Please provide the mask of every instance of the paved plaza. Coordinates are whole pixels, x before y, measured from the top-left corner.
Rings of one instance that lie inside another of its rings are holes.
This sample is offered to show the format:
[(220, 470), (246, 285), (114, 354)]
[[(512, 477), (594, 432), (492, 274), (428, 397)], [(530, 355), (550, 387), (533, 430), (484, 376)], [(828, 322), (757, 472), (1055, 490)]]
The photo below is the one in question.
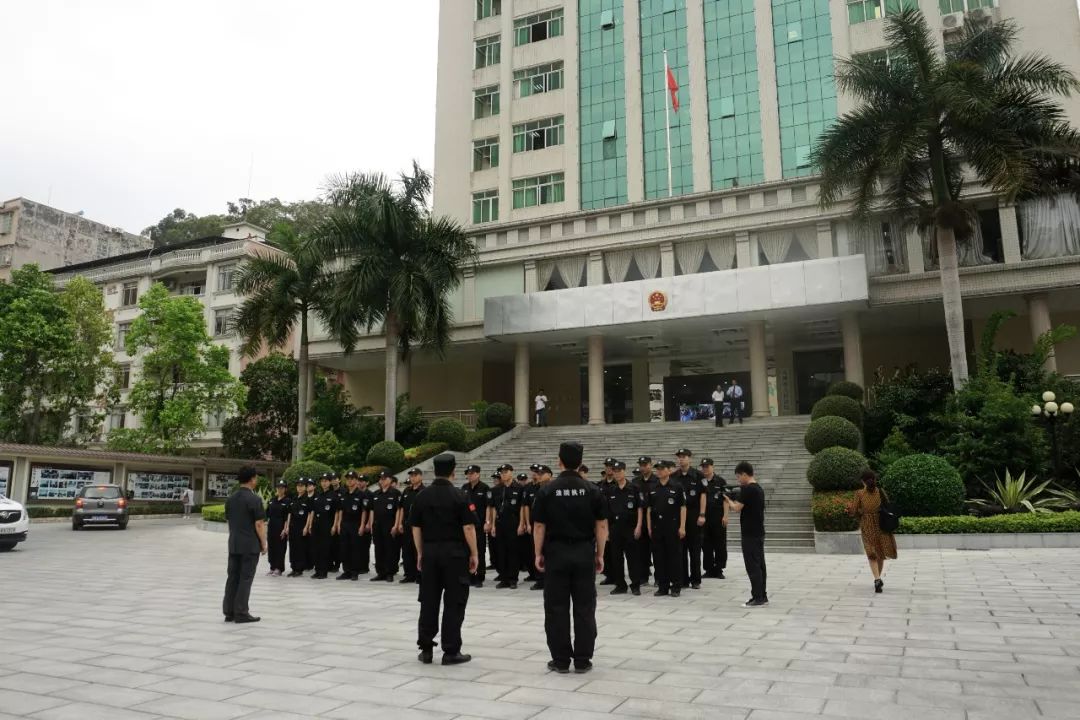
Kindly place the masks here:
[(0, 585), (4, 620), (0, 648), (0, 719), (29, 717), (44, 720), (376, 718), (394, 720), (493, 719), (586, 720), (641, 717), (676, 720), (808, 720), (812, 717), (938, 720), (1080, 718), (1080, 550), (909, 552), (888, 569), (885, 595), (875, 595), (862, 557), (781, 555), (769, 556), (770, 607), (750, 611), (740, 608), (749, 586), (735, 561), (726, 581), (712, 581), (679, 599), (600, 595), (597, 667), (590, 675), (548, 674), (540, 592), (483, 589), (471, 595), (463, 637), (474, 662), (457, 667), (423, 666), (415, 660), (416, 587), (410, 586), (265, 577), (263, 564), (253, 590), (252, 609), (263, 622), (239, 627), (221, 622), (220, 595), (224, 578), (225, 534), (197, 530), (195, 521), (135, 521), (126, 532), (103, 530), (73, 533), (66, 524), (35, 525), (28, 543), (0, 557)]

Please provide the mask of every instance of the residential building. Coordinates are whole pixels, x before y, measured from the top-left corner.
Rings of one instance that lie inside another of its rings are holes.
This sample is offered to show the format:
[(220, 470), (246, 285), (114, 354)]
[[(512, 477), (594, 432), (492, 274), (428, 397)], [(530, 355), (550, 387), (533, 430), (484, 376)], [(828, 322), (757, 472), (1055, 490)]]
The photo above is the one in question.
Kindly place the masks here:
[[(528, 421), (533, 394), (545, 388), (551, 423), (592, 423), (678, 419), (708, 400), (715, 385), (739, 379), (753, 415), (806, 413), (832, 381), (843, 378), (868, 385), (879, 371), (949, 364), (933, 241), (896, 217), (853, 223), (849, 206), (821, 209), (811, 151), (819, 133), (855, 103), (834, 86), (834, 58), (883, 52), (885, 16), (917, 3), (943, 47), (967, 24), (1017, 21), (1019, 50), (1045, 53), (1080, 73), (1080, 20), (1074, 0), (482, 0), (441, 2), (436, 122), (435, 211), (462, 221), (479, 246), (480, 260), (451, 299), (457, 321), (446, 357), (416, 354), (407, 382), (413, 402), (433, 412), (465, 408), (478, 399), (513, 402), (519, 424)], [(968, 341), (973, 346), (991, 313), (1009, 308), (1022, 317), (1006, 326), (999, 341), (1022, 351), (1054, 323), (1080, 324), (1080, 206), (1068, 196), (1013, 205), (970, 183), (965, 196), (978, 212), (978, 232), (960, 255)], [(312, 353), (321, 365), (339, 370), (358, 405), (383, 406), (382, 338), (375, 332), (347, 357), (331, 340), (318, 336)], [(1080, 341), (1063, 344), (1049, 364), (1066, 373), (1080, 373)], [(670, 109), (665, 57), (678, 86), (679, 110)], [(1080, 96), (1062, 101), (1073, 123), (1080, 126)]]
[(43, 271), (152, 248), (153, 242), (149, 237), (138, 235), (85, 218), (81, 213), (71, 213), (22, 198), (17, 198), (0, 203), (0, 280), (10, 280), (12, 269), (35, 262)]

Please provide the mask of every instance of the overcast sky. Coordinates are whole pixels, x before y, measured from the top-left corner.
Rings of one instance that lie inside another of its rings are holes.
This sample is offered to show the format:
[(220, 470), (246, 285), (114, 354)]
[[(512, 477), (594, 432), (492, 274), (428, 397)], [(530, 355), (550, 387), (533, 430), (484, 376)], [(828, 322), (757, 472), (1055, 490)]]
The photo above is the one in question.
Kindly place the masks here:
[(190, 0), (168, 3), (145, 0), (10, 0), (4, 2), (0, 70), (4, 91), (0, 107), (0, 200), (22, 196), (137, 232), (178, 206), (200, 215), (225, 211), (225, 201), (242, 197), (295, 200), (315, 197), (329, 172), (379, 170), (396, 174), (416, 158), (429, 170), (433, 163), (438, 0)]

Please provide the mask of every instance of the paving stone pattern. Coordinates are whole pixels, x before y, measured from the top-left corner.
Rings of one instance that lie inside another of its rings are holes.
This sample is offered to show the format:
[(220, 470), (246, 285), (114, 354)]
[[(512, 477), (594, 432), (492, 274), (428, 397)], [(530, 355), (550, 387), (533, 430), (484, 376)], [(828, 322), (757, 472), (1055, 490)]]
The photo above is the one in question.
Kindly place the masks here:
[(1080, 718), (1080, 550), (916, 551), (889, 567), (884, 595), (874, 595), (863, 559), (849, 556), (773, 555), (769, 558), (771, 607), (749, 611), (740, 608), (749, 586), (734, 562), (727, 581), (713, 581), (679, 599), (601, 595), (596, 669), (588, 675), (548, 674), (540, 593), (483, 588), (471, 595), (463, 638), (475, 661), (462, 667), (423, 666), (415, 660), (416, 587), (410, 586), (265, 577), (263, 564), (251, 599), (260, 624), (241, 626), (223, 624), (219, 610), (224, 571), (225, 535), (199, 531), (191, 521), (132, 522), (129, 530), (72, 532), (63, 525), (35, 526), (29, 542), (0, 557), (4, 619), (0, 664), (0, 718), (63, 720), (178, 718), (209, 720), (389, 717), (395, 720), (594, 720), (637, 717), (679, 720), (807, 720), (812, 717), (938, 720)]

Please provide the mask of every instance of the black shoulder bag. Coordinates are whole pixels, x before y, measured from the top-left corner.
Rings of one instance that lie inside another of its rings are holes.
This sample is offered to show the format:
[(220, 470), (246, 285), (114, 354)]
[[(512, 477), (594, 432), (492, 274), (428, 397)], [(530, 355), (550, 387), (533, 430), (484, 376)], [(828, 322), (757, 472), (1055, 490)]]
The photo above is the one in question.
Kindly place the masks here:
[(879, 488), (882, 500), (878, 512), (879, 526), (882, 531), (886, 533), (892, 534), (899, 528), (901, 517), (900, 508), (889, 500), (883, 489)]

